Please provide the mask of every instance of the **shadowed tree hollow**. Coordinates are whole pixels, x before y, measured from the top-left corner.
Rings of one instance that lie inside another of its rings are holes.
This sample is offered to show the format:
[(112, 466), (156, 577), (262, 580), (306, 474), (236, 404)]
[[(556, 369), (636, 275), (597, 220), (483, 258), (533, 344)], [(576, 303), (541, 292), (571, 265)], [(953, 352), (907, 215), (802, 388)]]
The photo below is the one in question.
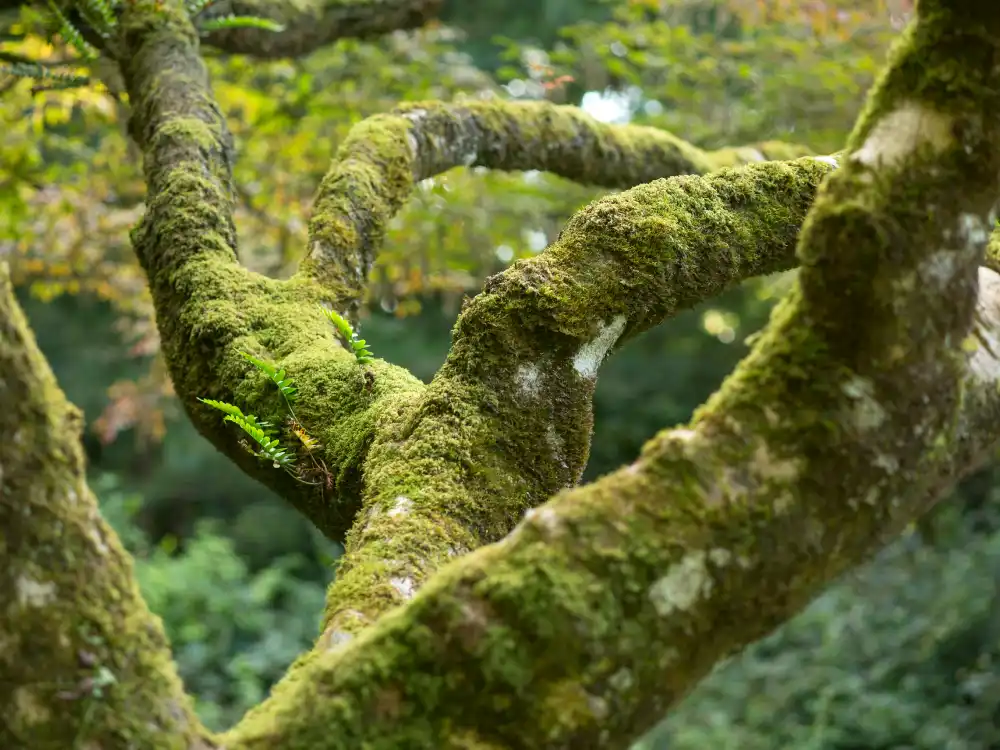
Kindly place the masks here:
[[(984, 0), (920, 0), (842, 152), (818, 157), (793, 144), (761, 143), (706, 152), (655, 128), (599, 124), (576, 108), (540, 102), (411, 102), (356, 124), (317, 190), (300, 269), (281, 282), (240, 265), (233, 215), (233, 143), (211, 89), (199, 46), (268, 57), (300, 55), (342, 37), (375, 35), (429, 21), (441, 3), (424, 0), (217, 3), (208, 20), (251, 15), (260, 24), (217, 23), (199, 35), (191, 15), (200, 9), (171, 0), (65, 6), (82, 37), (119, 68), (130, 110), (129, 133), (143, 156), (147, 209), (131, 240), (148, 280), (164, 352), (176, 393), (196, 428), (244, 471), (275, 490), (325, 534), (346, 544), (317, 638), (260, 705), (222, 735), (203, 728), (182, 688), (160, 623), (139, 595), (128, 554), (101, 516), (84, 476), (80, 414), (63, 396), (15, 300), (7, 270), (0, 271), (0, 747), (309, 750), (365, 748), (624, 748), (652, 727), (719, 663), (790, 619), (844, 571), (862, 563), (989, 457), (1000, 438), (1000, 291), (993, 239), (1000, 185), (1000, 6)], [(546, 251), (495, 276), (461, 309), (446, 362), (428, 385), (376, 355), (352, 328), (387, 226), (420, 181), (458, 166), (547, 171), (581, 183), (621, 189), (578, 212)], [(587, 485), (580, 482), (590, 446), (593, 394), (599, 367), (623, 342), (750, 277), (795, 268), (800, 272), (748, 355), (685, 427), (665, 427), (630, 464)]]

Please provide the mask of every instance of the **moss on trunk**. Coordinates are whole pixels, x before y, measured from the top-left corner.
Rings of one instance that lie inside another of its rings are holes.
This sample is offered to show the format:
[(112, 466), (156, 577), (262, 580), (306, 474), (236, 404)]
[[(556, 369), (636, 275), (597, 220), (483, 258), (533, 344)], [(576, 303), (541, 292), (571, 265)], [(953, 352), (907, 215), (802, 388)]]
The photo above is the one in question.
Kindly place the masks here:
[(159, 618), (149, 613), (133, 577), (131, 559), (100, 515), (95, 499), (86, 484), (81, 442), (82, 414), (64, 398), (13, 296), (6, 265), (0, 264), (0, 440), (0, 687), (0, 747), (48, 750), (132, 747), (179, 750), (211, 747), (181, 686)]

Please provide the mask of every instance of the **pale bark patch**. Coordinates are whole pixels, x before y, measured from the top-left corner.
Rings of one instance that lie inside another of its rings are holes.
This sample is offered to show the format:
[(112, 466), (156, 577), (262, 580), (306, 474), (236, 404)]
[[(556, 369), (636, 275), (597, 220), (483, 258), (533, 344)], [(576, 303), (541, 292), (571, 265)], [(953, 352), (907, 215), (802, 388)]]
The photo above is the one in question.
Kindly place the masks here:
[(599, 332), (596, 337), (582, 346), (573, 360), (573, 366), (581, 376), (587, 379), (594, 379), (601, 363), (608, 352), (619, 338), (624, 329), (627, 317), (618, 315), (609, 323), (599, 323)]
[(879, 428), (884, 422), (887, 417), (887, 413), (874, 397), (874, 385), (870, 380), (859, 376), (855, 376), (846, 381), (842, 386), (842, 390), (853, 402), (851, 417), (852, 424), (859, 430), (865, 432)]
[(392, 586), (400, 595), (404, 600), (408, 600), (412, 598), (416, 592), (417, 587), (416, 583), (412, 578), (408, 577), (390, 577), (389, 582)]
[(400, 495), (396, 497), (392, 508), (388, 512), (388, 516), (393, 517), (408, 514), (412, 506), (412, 501), (408, 497)]
[(540, 369), (534, 364), (520, 365), (516, 374), (516, 378), (520, 392), (524, 395), (530, 397), (535, 397), (540, 393), (541, 375)]
[(20, 576), (16, 582), (16, 590), (18, 602), (22, 607), (31, 607), (36, 608), (45, 606), (55, 600), (57, 587), (53, 582), (44, 583), (36, 581), (27, 576)]
[(993, 384), (1000, 380), (1000, 275), (988, 268), (979, 267), (979, 302), (973, 332), (973, 339), (968, 364), (972, 377), (983, 384)]
[(722, 549), (714, 549), (707, 551), (701, 550), (688, 554), (650, 587), (648, 595), (659, 616), (665, 617), (675, 612), (688, 610), (700, 599), (709, 595), (714, 587), (714, 583), (708, 567), (708, 562), (720, 567), (726, 565), (732, 558), (731, 552)]
[(869, 133), (863, 145), (853, 156), (854, 160), (869, 167), (890, 167), (898, 165), (920, 148), (926, 146), (940, 152), (953, 142), (953, 117), (916, 102), (905, 102), (901, 106), (884, 116)]

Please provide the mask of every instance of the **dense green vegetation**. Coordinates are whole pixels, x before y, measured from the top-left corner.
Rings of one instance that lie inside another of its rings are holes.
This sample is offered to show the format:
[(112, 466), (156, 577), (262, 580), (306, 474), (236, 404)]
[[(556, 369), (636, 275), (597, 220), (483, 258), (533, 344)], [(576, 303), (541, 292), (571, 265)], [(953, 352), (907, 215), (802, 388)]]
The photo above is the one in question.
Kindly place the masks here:
[[(340, 552), (296, 513), (244, 475), (197, 434), (171, 399), (151, 329), (149, 305), (124, 232), (141, 203), (141, 182), (110, 95), (103, 88), (32, 94), (28, 83), (17, 83), (0, 98), (6, 146), (0, 164), (0, 255), (9, 254), (33, 328), (61, 384), (93, 425), (86, 438), (92, 480), (106, 515), (138, 560), (138, 577), (150, 607), (164, 618), (183, 676), (208, 724), (221, 728), (240, 717), (314, 638), (332, 563)], [(876, 1), (811, 4), (836, 7), (810, 11), (791, 3), (550, 0), (447, 5), (444, 25), (364, 43), (344, 41), (300, 61), (253, 62), (239, 58), (214, 58), (211, 67), (243, 160), (237, 174), (245, 257), (256, 267), (281, 276), (299, 259), (287, 255), (303, 232), (307, 203), (336, 145), (351, 124), (400, 100), (501, 96), (617, 104), (612, 115), (662, 127), (707, 148), (790, 139), (824, 152), (840, 147), (893, 30), (889, 10)], [(930, 518), (860, 571), (845, 578), (789, 625), (719, 668), (646, 743), (647, 748), (802, 748), (806, 750), (982, 750), (1000, 745), (1000, 477), (992, 468), (969, 478)], [(574, 210), (599, 193), (543, 175), (506, 175), (457, 170), (427, 183), (392, 227), (377, 273), (363, 332), (381, 356), (429, 379), (445, 356), (460, 298), (513, 260), (542, 250)], [(746, 339), (763, 324), (786, 280), (775, 278), (750, 283), (635, 340), (606, 365), (598, 387), (589, 478), (629, 461), (654, 431), (686, 420), (746, 351)], [(40, 49), (27, 19), (5, 45)]]

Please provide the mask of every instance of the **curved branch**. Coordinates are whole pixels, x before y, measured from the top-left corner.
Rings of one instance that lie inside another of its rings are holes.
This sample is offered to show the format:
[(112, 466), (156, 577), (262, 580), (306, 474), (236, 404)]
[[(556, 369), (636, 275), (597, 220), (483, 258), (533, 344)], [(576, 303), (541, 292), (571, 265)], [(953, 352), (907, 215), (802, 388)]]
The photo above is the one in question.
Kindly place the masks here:
[(0, 264), (0, 443), (0, 599), (3, 612), (0, 635), (0, 746), (10, 748), (116, 747), (122, 736), (143, 747), (207, 748), (206, 735), (182, 689), (159, 618), (149, 613), (133, 577), (131, 559), (100, 515), (95, 498), (87, 486), (81, 441), (82, 414), (65, 399), (14, 297), (6, 264)]
[(345, 38), (366, 39), (380, 36), (393, 31), (418, 28), (436, 16), (444, 0), (304, 0), (292, 3), (281, 0), (224, 0), (210, 6), (200, 17), (208, 19), (233, 15), (265, 18), (281, 24), (282, 30), (277, 32), (254, 28), (226, 29), (208, 32), (204, 37), (206, 43), (225, 52), (243, 54), (265, 59), (304, 56), (319, 48)]
[[(231, 138), (211, 91), (193, 27), (179, 1), (156, 4), (127, 3), (123, 15), (123, 74), (132, 106), (131, 132), (143, 153), (148, 192), (146, 214), (133, 235), (134, 248), (148, 276), (165, 357), (176, 392), (196, 428), (247, 473), (281, 494), (329, 537), (342, 540), (359, 505), (361, 466), (376, 423), (392, 423), (424, 386), (404, 370), (379, 361), (372, 365), (373, 383), (367, 383), (353, 356), (335, 339), (335, 331), (318, 308), (330, 295), (310, 280), (282, 283), (245, 270), (238, 262), (232, 214)], [(226, 401), (275, 424), (283, 426), (288, 415), (278, 392), (241, 356), (244, 351), (287, 370), (297, 381), (304, 428), (323, 445), (322, 474), (307, 485), (261, 461), (241, 447), (237, 433), (198, 398)]]
[(347, 539), (346, 550), (327, 598), (326, 642), (340, 642), (407, 598), (447, 559), (503, 537), (526, 510), (578, 481), (587, 461), (592, 427), (592, 399), (599, 363), (620, 339), (638, 334), (748, 278), (793, 267), (796, 235), (820, 183), (833, 168), (832, 159), (805, 158), (792, 162), (760, 163), (698, 177), (679, 177), (649, 183), (597, 201), (576, 215), (545, 253), (518, 263), (492, 280), (458, 317), (449, 358), (405, 422), (377, 432), (365, 466), (365, 512)]
[(662, 130), (640, 126), (610, 125), (598, 122), (578, 108), (542, 102), (473, 102), (449, 104), (436, 102), (410, 104), (365, 120), (352, 128), (318, 190), (310, 226), (310, 246), (299, 273), (315, 279), (354, 307), (359, 304), (387, 224), (408, 198), (415, 183), (458, 166), (479, 166), (502, 170), (542, 170), (581, 183), (623, 189), (673, 175), (706, 173), (724, 167), (772, 159), (791, 159), (811, 152), (805, 147), (774, 142), (710, 151), (702, 150)]

